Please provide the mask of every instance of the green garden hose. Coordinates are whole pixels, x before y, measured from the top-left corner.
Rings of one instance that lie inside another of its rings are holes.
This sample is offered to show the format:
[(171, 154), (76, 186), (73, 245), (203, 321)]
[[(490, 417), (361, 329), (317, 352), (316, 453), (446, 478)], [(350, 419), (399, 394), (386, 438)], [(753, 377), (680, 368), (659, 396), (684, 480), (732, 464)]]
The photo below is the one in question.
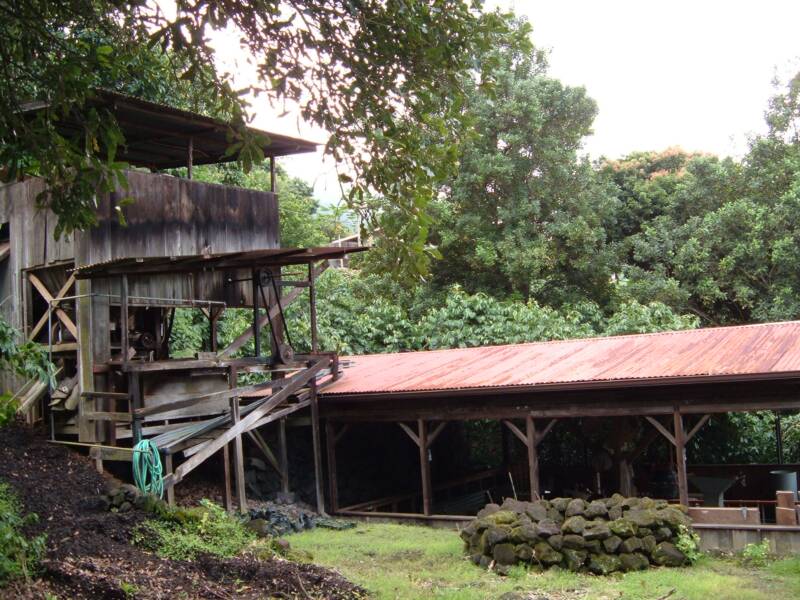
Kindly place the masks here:
[(134, 446), (133, 467), (133, 473), (134, 481), (139, 490), (146, 494), (152, 494), (162, 499), (164, 488), (163, 484), (162, 465), (160, 455), (156, 444), (149, 440), (142, 440)]

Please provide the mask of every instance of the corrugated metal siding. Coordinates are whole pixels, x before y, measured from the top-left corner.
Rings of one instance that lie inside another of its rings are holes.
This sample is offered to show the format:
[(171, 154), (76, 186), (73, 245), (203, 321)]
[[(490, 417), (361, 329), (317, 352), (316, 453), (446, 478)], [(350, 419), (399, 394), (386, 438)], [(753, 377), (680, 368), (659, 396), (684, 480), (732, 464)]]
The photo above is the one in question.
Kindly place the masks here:
[(687, 331), (508, 345), (462, 349), (356, 356), (344, 358), (350, 365), (341, 379), (325, 389), (323, 395), (454, 390), (599, 382), (715, 376), (772, 374), (797, 371), (800, 377), (800, 321), (780, 323), (700, 329)]

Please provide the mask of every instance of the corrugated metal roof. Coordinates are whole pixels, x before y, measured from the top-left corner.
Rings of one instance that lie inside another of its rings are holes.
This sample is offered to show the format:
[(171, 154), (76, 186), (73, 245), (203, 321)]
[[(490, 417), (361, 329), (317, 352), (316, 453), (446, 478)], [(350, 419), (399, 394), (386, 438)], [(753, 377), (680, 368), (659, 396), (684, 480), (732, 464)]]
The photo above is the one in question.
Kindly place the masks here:
[(645, 380), (669, 382), (682, 379), (789, 374), (800, 377), (800, 321), (699, 329), (694, 330), (444, 350), (356, 356), (348, 357), (349, 368), (344, 369), (343, 376), (324, 390), (324, 396), (378, 393), (382, 394), (512, 387), (527, 388), (546, 387), (582, 387)]

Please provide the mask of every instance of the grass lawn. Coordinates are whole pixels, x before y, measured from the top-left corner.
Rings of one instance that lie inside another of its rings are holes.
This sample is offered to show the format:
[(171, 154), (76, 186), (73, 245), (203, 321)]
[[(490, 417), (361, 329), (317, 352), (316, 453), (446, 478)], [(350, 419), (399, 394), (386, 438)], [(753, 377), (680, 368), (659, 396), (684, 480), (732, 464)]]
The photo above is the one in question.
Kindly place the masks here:
[(427, 598), (476, 599), (497, 598), (507, 592), (520, 592), (536, 599), (538, 593), (551, 600), (595, 599), (668, 600), (786, 600), (800, 598), (800, 558), (775, 562), (762, 569), (744, 568), (732, 560), (705, 558), (694, 567), (678, 569), (653, 569), (643, 572), (603, 577), (575, 574), (559, 570), (537, 573), (518, 568), (509, 577), (501, 577), (473, 565), (462, 555), (462, 543), (455, 531), (394, 524), (360, 524), (357, 528), (343, 531), (317, 529), (290, 536), (292, 547), (312, 553), (314, 563), (334, 568), (381, 599), (423, 599)]

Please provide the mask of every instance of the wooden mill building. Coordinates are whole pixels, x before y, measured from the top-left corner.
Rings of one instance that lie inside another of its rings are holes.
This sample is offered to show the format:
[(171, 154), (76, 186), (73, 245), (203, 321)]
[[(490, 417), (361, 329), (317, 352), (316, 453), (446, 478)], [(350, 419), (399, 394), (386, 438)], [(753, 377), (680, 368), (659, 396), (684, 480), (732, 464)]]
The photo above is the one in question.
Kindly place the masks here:
[[(56, 240), (56, 215), (38, 208), (36, 198), (46, 190), (43, 180), (31, 178), (0, 187), (0, 281), (3, 316), (30, 340), (45, 345), (58, 369), (56, 390), (38, 382), (6, 381), (5, 389), (16, 389), (22, 405), (35, 418), (46, 419), (55, 439), (88, 446), (96, 461), (130, 459), (132, 443), (143, 438), (156, 440), (166, 462), (168, 493), (190, 471), (214, 453), (233, 454), (233, 468), (240, 508), (245, 508), (242, 450), (243, 434), (263, 444), (257, 428), (306, 408), (316, 416), (316, 380), (336, 372), (336, 356), (316, 353), (314, 281), (332, 259), (342, 259), (351, 248), (281, 248), (278, 198), (275, 188), (275, 158), (315, 151), (315, 143), (253, 129), (271, 166), (272, 191), (259, 191), (192, 180), (193, 166), (236, 160), (227, 152), (234, 129), (222, 121), (110, 92), (98, 92), (91, 103), (114, 114), (126, 140), (115, 159), (129, 163), (128, 188), (96, 196), (98, 226)], [(177, 308), (202, 309), (208, 320), (210, 345), (195, 358), (175, 359), (168, 344)], [(286, 342), (283, 309), (309, 289), (313, 354), (298, 356)], [(216, 325), (221, 314), (228, 308), (252, 309), (253, 326), (225, 349), (218, 346)], [(66, 118), (58, 124), (66, 136), (80, 129)], [(118, 219), (117, 208), (127, 196), (134, 200), (123, 208), (125, 225)], [(254, 356), (241, 356), (243, 347), (254, 337)], [(183, 451), (185, 461), (173, 471), (173, 454)], [(257, 383), (241, 384), (243, 374), (256, 374)], [(184, 167), (182, 178), (163, 171)], [(315, 448), (319, 448), (318, 421), (314, 419)], [(287, 472), (285, 447), (278, 466)], [(47, 110), (45, 105), (31, 105), (29, 111)], [(231, 481), (226, 459), (226, 482)]]

